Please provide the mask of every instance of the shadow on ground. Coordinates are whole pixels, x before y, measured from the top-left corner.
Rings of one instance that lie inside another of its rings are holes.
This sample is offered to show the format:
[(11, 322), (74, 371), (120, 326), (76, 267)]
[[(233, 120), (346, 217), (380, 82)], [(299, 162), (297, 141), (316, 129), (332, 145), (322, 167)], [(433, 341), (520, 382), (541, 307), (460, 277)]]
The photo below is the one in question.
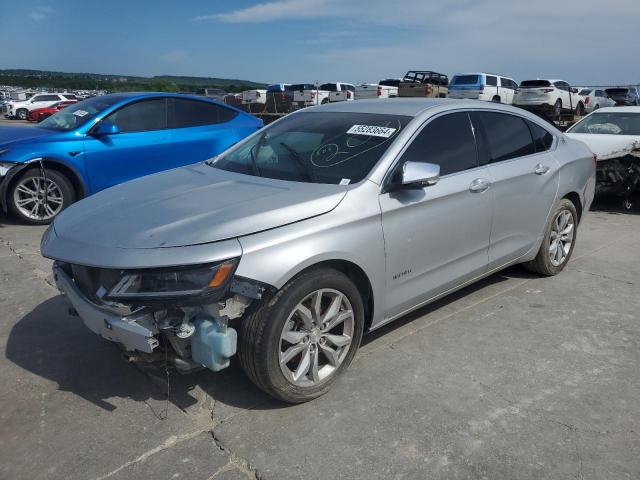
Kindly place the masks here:
[[(131, 399), (135, 401), (165, 400), (167, 390), (167, 369), (158, 364), (135, 366), (127, 362), (119, 348), (114, 344), (100, 338), (85, 327), (80, 319), (69, 315), (67, 303), (61, 295), (43, 302), (17, 322), (11, 331), (7, 342), (6, 357), (15, 364), (34, 374), (57, 383), (59, 390), (71, 392), (109, 411), (116, 409), (109, 399), (118, 397)], [(210, 396), (213, 400), (239, 409), (267, 409), (282, 408), (287, 406), (273, 400), (250, 383), (235, 360), (232, 365), (217, 374), (204, 370), (185, 375), (169, 370), (170, 389), (169, 394), (170, 401), (183, 410), (193, 406), (199, 402), (198, 388)], [(517, 266), (490, 277), (406, 316), (365, 336), (363, 345), (409, 323), (422, 316), (430, 314), (468, 294), (512, 278), (529, 277), (528, 273)]]

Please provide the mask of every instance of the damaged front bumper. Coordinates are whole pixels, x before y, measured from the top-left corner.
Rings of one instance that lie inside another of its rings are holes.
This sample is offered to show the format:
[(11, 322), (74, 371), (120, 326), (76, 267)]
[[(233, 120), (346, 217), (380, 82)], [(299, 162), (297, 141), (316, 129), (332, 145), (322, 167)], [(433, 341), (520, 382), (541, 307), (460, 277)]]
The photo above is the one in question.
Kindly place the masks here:
[(169, 360), (181, 371), (188, 371), (205, 367), (216, 372), (227, 367), (237, 348), (237, 334), (235, 329), (228, 326), (228, 321), (241, 317), (245, 309), (253, 300), (261, 298), (264, 288), (244, 279), (237, 279), (232, 282), (232, 289), (239, 293), (234, 293), (230, 290), (227, 299), (207, 305), (182, 307), (160, 306), (149, 307), (138, 306), (125, 313), (119, 313), (115, 306), (99, 305), (89, 299), (62, 265), (56, 262), (53, 267), (53, 274), (56, 284), (77, 314), (91, 331), (106, 339), (120, 344), (126, 351), (130, 359), (140, 361)]
[(138, 317), (127, 317), (119, 316), (94, 304), (85, 298), (81, 291), (63, 269), (54, 265), (53, 270), (54, 279), (58, 287), (64, 294), (84, 323), (90, 330), (106, 339), (122, 344), (126, 350), (150, 353), (160, 344), (157, 338), (158, 330), (153, 326), (151, 314), (142, 315)]

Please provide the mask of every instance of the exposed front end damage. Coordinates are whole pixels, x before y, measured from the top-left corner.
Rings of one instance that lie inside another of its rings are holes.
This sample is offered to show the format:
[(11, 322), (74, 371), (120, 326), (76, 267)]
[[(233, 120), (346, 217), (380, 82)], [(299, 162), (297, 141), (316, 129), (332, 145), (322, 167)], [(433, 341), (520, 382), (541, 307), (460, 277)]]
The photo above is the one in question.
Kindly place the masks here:
[[(270, 291), (270, 287), (244, 278), (230, 276), (219, 288), (205, 289), (204, 293), (188, 297), (136, 299), (130, 302), (115, 301), (109, 298), (109, 293), (122, 287), (129, 277), (125, 271), (87, 267), (55, 261), (53, 268), (54, 280), (71, 305), (70, 312), (80, 317), (89, 329), (106, 339), (120, 344), (131, 361), (146, 362), (162, 361), (172, 363), (180, 372), (187, 372), (205, 367), (213, 371), (219, 371), (227, 367), (237, 348), (237, 333), (232, 321), (240, 318), (252, 302), (260, 300)], [(213, 265), (212, 270), (214, 278), (217, 266)]]
[(597, 154), (596, 177), (596, 194), (613, 195), (623, 197), (625, 206), (631, 208), (634, 196), (640, 192), (640, 141), (633, 141), (627, 147), (602, 154)]

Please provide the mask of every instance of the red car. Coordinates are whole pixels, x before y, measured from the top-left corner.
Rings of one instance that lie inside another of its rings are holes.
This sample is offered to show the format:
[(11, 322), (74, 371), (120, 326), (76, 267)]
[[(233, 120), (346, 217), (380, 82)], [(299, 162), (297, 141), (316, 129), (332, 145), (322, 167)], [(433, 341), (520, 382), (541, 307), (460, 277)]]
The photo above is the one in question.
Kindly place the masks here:
[(69, 105), (77, 103), (77, 100), (70, 100), (66, 101), (61, 101), (54, 104), (48, 107), (43, 108), (35, 109), (29, 112), (27, 119), (31, 121), (39, 122), (52, 115)]

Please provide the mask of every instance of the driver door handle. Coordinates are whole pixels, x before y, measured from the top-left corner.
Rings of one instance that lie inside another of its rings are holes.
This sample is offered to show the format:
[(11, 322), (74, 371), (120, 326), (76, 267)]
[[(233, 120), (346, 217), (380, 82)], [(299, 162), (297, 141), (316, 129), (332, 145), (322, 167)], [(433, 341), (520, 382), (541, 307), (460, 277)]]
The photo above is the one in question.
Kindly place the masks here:
[(485, 191), (491, 186), (491, 182), (487, 180), (482, 178), (479, 178), (472, 181), (469, 187), (469, 190), (473, 193), (481, 193)]
[(550, 167), (546, 165), (540, 164), (538, 164), (535, 166), (534, 173), (538, 175), (543, 175), (547, 173), (550, 169)]

